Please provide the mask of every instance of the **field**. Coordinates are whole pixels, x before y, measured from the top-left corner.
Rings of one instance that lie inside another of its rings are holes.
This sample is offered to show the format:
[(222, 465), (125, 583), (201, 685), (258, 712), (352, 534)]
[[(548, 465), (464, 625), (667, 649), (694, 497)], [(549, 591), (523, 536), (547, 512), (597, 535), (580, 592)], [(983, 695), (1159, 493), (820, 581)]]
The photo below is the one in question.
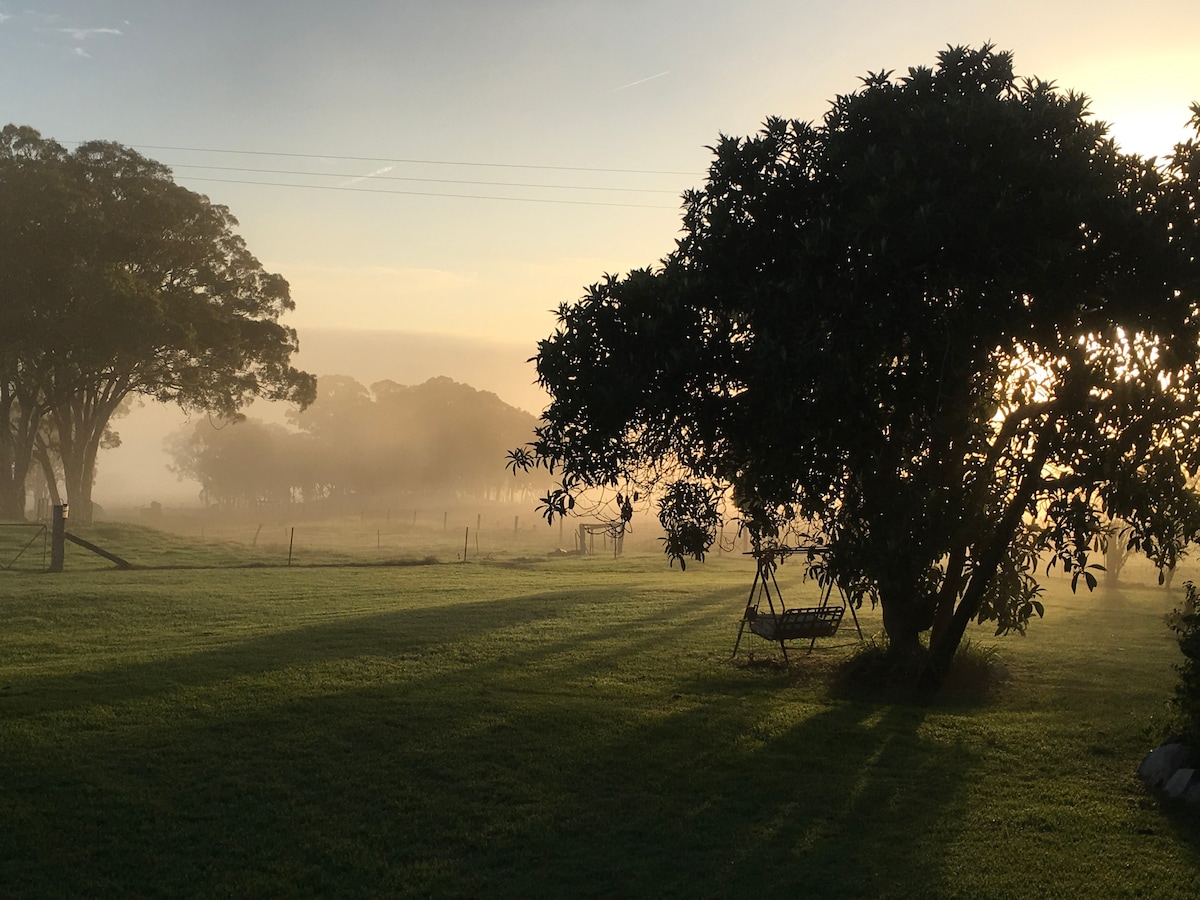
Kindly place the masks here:
[[(1071, 896), (1192, 898), (1200, 894), (1200, 821), (1148, 798), (1133, 775), (1170, 692), (1177, 653), (1163, 619), (1182, 591), (1158, 588), (1141, 568), (1118, 588), (1073, 597), (1061, 578), (1051, 578), (1047, 614), (1024, 638), (971, 637), (998, 650), (990, 688), (952, 688), (930, 704), (880, 700), (844, 684), (838, 671), (859, 645), (851, 627), (783, 668), (777, 648), (748, 636), (736, 660), (729, 659), (752, 570), (741, 555), (727, 554), (680, 572), (649, 553), (548, 558), (551, 533), (458, 560), (448, 537), (429, 533), (357, 553), (314, 539), (287, 567), (281, 527), (235, 544), (222, 535), (177, 533), (117, 524), (79, 532), (147, 569), (122, 572), (72, 546), (65, 574), (0, 571), (0, 811), (0, 895), (16, 897), (410, 896), (415, 897), (1016, 897)], [(790, 564), (780, 580), (793, 603), (813, 590)], [(337, 526), (358, 545), (376, 529), (362, 522)], [(878, 612), (863, 610), (864, 630), (878, 630)]]

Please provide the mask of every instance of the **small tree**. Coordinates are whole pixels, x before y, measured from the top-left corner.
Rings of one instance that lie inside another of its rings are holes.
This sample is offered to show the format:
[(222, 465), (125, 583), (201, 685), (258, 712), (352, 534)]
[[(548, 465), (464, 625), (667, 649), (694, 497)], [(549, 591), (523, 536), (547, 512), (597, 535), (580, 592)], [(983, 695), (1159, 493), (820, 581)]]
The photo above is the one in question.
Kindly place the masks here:
[(299, 437), (282, 426), (250, 418), (239, 421), (213, 421), (206, 417), (173, 433), (164, 443), (174, 461), (170, 467), (181, 479), (188, 478), (201, 484), (200, 498), (205, 504), (226, 508), (253, 508), (260, 502), (285, 504), (291, 501), (296, 477), (291, 446)]
[(538, 377), (552, 397), (532, 446), (513, 453), (517, 466), (548, 465), (562, 481), (543, 501), (548, 516), (564, 514), (579, 491), (598, 486), (650, 488), (681, 479), (706, 489), (670, 494), (667, 549), (674, 556), (704, 558), (726, 497), (760, 547), (800, 521), (828, 547), (827, 574), (878, 597), (894, 653), (922, 654), (921, 634), (931, 632), (927, 671), (938, 684), (970, 621), (992, 621), (1000, 632), (1019, 630), (1042, 611), (1035, 571), (1046, 552), (1091, 588), (1096, 582), (1089, 560), (1108, 514), (1127, 521), (1133, 546), (1168, 568), (1200, 519), (1184, 476), (1200, 462), (1198, 415), (1198, 147), (1189, 141), (1164, 166), (1119, 152), (1080, 96), (1013, 73), (1011, 56), (986, 47), (946, 49), (934, 68), (868, 75), (858, 91), (838, 97), (820, 125), (772, 118), (755, 138), (721, 137), (705, 186), (685, 195), (683, 238), (661, 265), (598, 282), (579, 302), (559, 307), (557, 331), (538, 346)]

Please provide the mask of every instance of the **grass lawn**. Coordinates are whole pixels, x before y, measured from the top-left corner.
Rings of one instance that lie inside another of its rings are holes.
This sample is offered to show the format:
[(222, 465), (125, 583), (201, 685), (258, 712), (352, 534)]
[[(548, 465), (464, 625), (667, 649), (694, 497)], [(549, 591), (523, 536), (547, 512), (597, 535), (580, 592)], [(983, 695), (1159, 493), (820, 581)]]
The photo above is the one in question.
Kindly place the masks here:
[[(752, 573), (744, 559), (727, 557), (678, 571), (656, 556), (351, 568), (71, 569), (60, 575), (0, 572), (0, 895), (7, 897), (423, 896), (446, 897), (1179, 897), (1200, 897), (1200, 820), (1163, 809), (1143, 792), (1133, 772), (1152, 742), (1145, 732), (1170, 693), (1177, 651), (1162, 619), (1182, 593), (1140, 584), (1078, 597), (1053, 578), (1045, 619), (1022, 638), (971, 637), (997, 647), (1006, 677), (984, 695), (950, 691), (928, 705), (873, 700), (831, 687), (831, 672), (856, 648), (852, 623), (784, 670), (777, 649), (748, 634), (737, 659), (728, 659)], [(791, 564), (780, 573), (789, 601), (811, 591)], [(864, 628), (879, 628), (878, 612), (863, 611)]]

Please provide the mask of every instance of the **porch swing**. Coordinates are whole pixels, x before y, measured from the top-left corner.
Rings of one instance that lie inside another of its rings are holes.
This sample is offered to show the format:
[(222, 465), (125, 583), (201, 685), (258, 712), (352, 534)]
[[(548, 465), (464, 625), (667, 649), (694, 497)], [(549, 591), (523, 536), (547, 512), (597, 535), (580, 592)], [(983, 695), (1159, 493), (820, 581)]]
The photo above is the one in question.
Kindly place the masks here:
[[(840, 586), (831, 579), (824, 585), (819, 606), (786, 608), (775, 574), (776, 563), (780, 558), (802, 553), (811, 556), (822, 555), (826, 550), (818, 545), (817, 546), (775, 547), (749, 552), (757, 561), (756, 571), (731, 657), (736, 657), (745, 628), (765, 640), (779, 643), (786, 664), (790, 664), (787, 651), (788, 641), (808, 640), (810, 653), (818, 638), (836, 636), (848, 607), (861, 641), (864, 637), (855, 608), (848, 601)], [(832, 603), (832, 593), (836, 586), (841, 604)], [(767, 611), (760, 607), (764, 598), (767, 603)]]

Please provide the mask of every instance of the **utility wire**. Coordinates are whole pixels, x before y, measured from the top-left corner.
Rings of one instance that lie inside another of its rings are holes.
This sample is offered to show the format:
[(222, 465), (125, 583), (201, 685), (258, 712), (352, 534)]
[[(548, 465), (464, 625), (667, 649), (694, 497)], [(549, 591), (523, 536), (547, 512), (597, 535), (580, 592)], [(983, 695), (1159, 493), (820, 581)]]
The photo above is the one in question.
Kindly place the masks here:
[(316, 190), (339, 191), (433, 197), (488, 200), (566, 205), (581, 205), (649, 209), (678, 209), (674, 206), (645, 204), (616, 203), (612, 202), (523, 197), (504, 197), (484, 195), (369, 188), (359, 188), (347, 186), (304, 184), (208, 177), (188, 178), (189, 181), (227, 183), (297, 188)]
[(310, 159), (339, 160), (386, 163), (505, 168), (631, 174), (670, 175), (687, 175), (696, 177), (697, 172), (591, 167), (460, 161), (425, 159), (375, 157), (363, 156), (346, 156), (289, 152), (278, 152), (152, 145), (132, 145), (146, 150), (250, 155)]
[(486, 181), (446, 179), (380, 174), (352, 174), (288, 170), (184, 164), (175, 165), (163, 163), (173, 170), (190, 169), (312, 177), (357, 179), (363, 181), (395, 181), (480, 186), (515, 187), (545, 189), (638, 193), (672, 194), (677, 196), (681, 192), (665, 189), (605, 187), (597, 186)]

